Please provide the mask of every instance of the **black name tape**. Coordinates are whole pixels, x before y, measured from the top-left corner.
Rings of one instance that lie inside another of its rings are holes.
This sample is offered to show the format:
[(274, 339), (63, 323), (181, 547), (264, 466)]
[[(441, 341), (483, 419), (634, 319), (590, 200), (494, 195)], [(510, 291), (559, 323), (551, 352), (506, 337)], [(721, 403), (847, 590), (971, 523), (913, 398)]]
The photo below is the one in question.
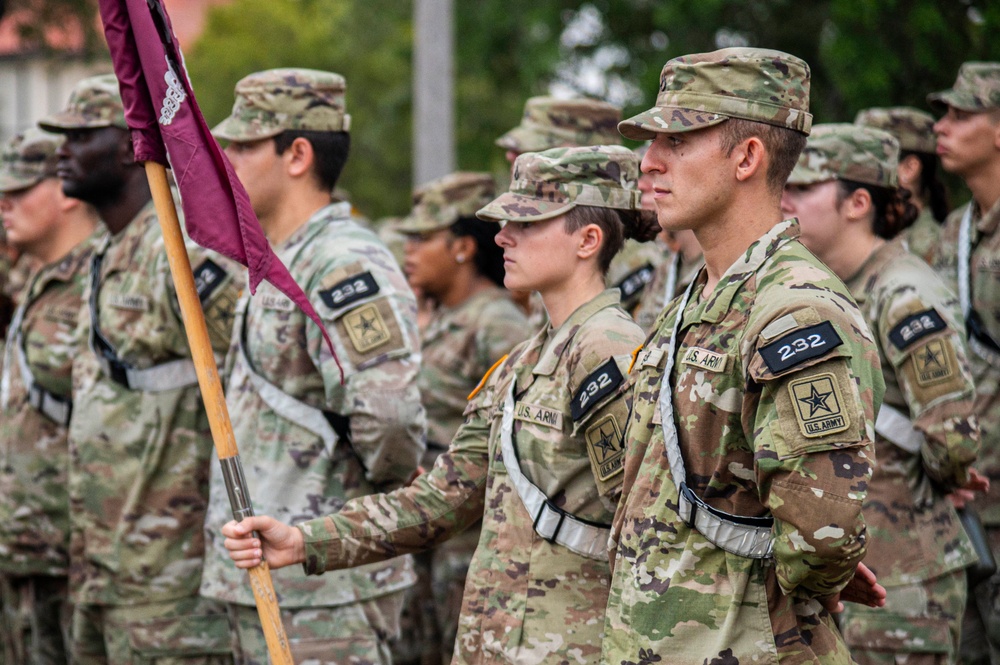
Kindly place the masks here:
[(770, 370), (776, 374), (784, 371), (801, 363), (827, 354), (835, 348), (841, 345), (843, 341), (829, 321), (824, 322), (794, 331), (757, 350)]
[(320, 296), (325, 304), (332, 309), (338, 309), (362, 299), (370, 297), (378, 293), (380, 289), (370, 272), (366, 271), (343, 280), (326, 290), (320, 292)]
[(947, 326), (942, 317), (932, 308), (909, 316), (900, 321), (889, 333), (890, 340), (899, 350), (903, 350), (925, 336), (946, 329)]
[(193, 272), (196, 289), (197, 293), (202, 304), (204, 304), (212, 294), (224, 280), (226, 276), (226, 271), (216, 263), (209, 259), (205, 259)]
[(618, 287), (620, 291), (622, 299), (628, 299), (640, 291), (651, 282), (654, 272), (652, 264), (648, 263), (629, 274), (619, 282)]
[(580, 387), (573, 396), (571, 404), (571, 416), (573, 421), (578, 421), (595, 405), (604, 397), (617, 388), (625, 380), (614, 359), (609, 359), (586, 377)]

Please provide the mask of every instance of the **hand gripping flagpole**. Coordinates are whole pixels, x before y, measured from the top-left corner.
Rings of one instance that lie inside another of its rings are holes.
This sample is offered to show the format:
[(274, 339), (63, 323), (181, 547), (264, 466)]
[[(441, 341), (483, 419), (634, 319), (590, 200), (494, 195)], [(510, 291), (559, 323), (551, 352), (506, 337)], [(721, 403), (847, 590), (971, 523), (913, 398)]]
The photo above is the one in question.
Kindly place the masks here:
[[(204, 316), (165, 168), (159, 163), (147, 161), (144, 166), (165, 242), (170, 267), (200, 388), (234, 516), (237, 521), (254, 514), (250, 498), (247, 491), (234, 434)], [(248, 572), (272, 665), (293, 665), (289, 644), (282, 624), (279, 607), (268, 564), (263, 561)]]

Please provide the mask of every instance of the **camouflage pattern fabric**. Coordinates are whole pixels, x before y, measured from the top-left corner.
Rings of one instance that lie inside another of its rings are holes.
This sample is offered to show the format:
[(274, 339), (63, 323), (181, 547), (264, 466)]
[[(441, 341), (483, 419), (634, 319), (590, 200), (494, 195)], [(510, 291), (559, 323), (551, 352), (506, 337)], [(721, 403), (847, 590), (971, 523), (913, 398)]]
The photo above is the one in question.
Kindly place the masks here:
[[(425, 419), (417, 386), (419, 339), (415, 324), (415, 300), (396, 262), (374, 234), (351, 221), (349, 203), (335, 203), (319, 210), (275, 251), (323, 318), (344, 370), (344, 380), (319, 331), (291, 301), (269, 284), (261, 284), (256, 295), (243, 295), (227, 363), (227, 402), (256, 513), (295, 523), (338, 510), (348, 500), (401, 486), (413, 473), (424, 450)], [(283, 609), (329, 607), (375, 598), (411, 586), (416, 580), (408, 557), (319, 578), (307, 578), (293, 568), (271, 572)], [(254, 607), (254, 599), (243, 571), (233, 566), (222, 544), (221, 526), (233, 518), (220, 468), (213, 467), (206, 530), (208, 543), (201, 595), (239, 605)], [(250, 375), (251, 369), (291, 398), (347, 419), (350, 437), (336, 441), (332, 448), (302, 420), (291, 421), (264, 402)], [(246, 357), (239, 350), (239, 335), (245, 334)]]
[[(671, 300), (680, 295), (697, 275), (704, 263), (703, 257), (699, 257), (693, 261), (687, 261), (677, 254), (668, 253), (656, 268), (649, 284), (642, 292), (641, 297), (633, 313), (633, 317), (642, 330), (648, 333), (653, 332), (653, 326)], [(674, 271), (674, 289), (668, 294), (667, 288), (671, 275)]]
[(67, 648), (71, 623), (72, 608), (69, 599), (68, 579), (65, 575), (55, 576), (40, 575), (24, 576), (4, 576), (0, 577), (0, 663), (42, 665), (64, 665), (69, 661)]
[(897, 178), (899, 146), (897, 140), (890, 134), (882, 130), (843, 123), (829, 123), (815, 126), (803, 151), (788, 181), (788, 185), (807, 185), (837, 179), (843, 179), (888, 188), (895, 188), (899, 182)]
[[(850, 663), (850, 656), (831, 617), (818, 600), (842, 589), (865, 554), (867, 533), (861, 511), (873, 470), (873, 420), (884, 390), (872, 335), (842, 283), (797, 241), (798, 224), (791, 220), (779, 223), (753, 244), (726, 272), (707, 299), (690, 298), (680, 329), (674, 376), (664, 377), (665, 352), (681, 300), (675, 300), (638, 356), (630, 376), (634, 403), (625, 435), (626, 455), (623, 490), (612, 533), (614, 564), (602, 662), (612, 665), (656, 662), (665, 653), (678, 662)], [(678, 491), (668, 465), (658, 402), (663, 381), (670, 381), (680, 444), (691, 490), (714, 508), (743, 517), (773, 516), (773, 559), (748, 559), (719, 549), (677, 515)], [(695, 282), (695, 294), (707, 278), (704, 270)]]
[(495, 184), (491, 175), (487, 173), (465, 172), (456, 172), (435, 180), (421, 187), (414, 196), (415, 202), (413, 210), (395, 229), (404, 234), (420, 234), (448, 228), (462, 217), (474, 217), (477, 211), (492, 200), (495, 195)]
[(57, 132), (74, 129), (93, 129), (107, 127), (116, 127), (128, 129), (125, 119), (117, 78), (112, 74), (105, 74), (86, 78), (77, 83), (71, 94), (66, 108), (39, 121), (38, 125), (44, 130), (51, 132)]
[[(71, 526), (70, 578), (74, 601), (85, 606), (137, 606), (197, 596), (203, 561), (205, 511), (207, 507), (209, 470), (214, 451), (206, 414), (197, 385), (155, 392), (130, 390), (104, 373), (93, 350), (86, 350), (73, 360), (74, 413), (69, 427)], [(162, 237), (151, 201), (116, 236), (106, 236), (96, 251), (103, 256), (95, 316), (104, 335), (122, 360), (142, 369), (190, 356)], [(201, 284), (199, 291), (212, 346), (220, 354), (228, 347), (235, 304), (242, 285), (241, 274), (224, 258), (189, 243), (188, 255)], [(90, 336), (90, 319), (84, 314), (84, 335)], [(89, 284), (84, 299), (91, 297)]]
[(642, 141), (653, 139), (658, 132), (682, 132), (702, 129), (722, 122), (730, 118), (739, 118), (766, 123), (808, 134), (812, 123), (812, 116), (808, 111), (811, 72), (807, 63), (786, 53), (765, 49), (736, 47), (675, 58), (667, 62), (661, 71), (659, 91), (655, 106), (620, 123), (619, 130), (626, 138)]
[(531, 97), (526, 102), (521, 123), (496, 139), (495, 144), (501, 148), (519, 153), (544, 151), (552, 148), (594, 145), (620, 145), (621, 137), (616, 130), (621, 117), (621, 108), (599, 100), (582, 98), (572, 99), (558, 99), (551, 97)]
[(966, 62), (961, 65), (955, 83), (950, 90), (929, 94), (926, 101), (938, 110), (944, 110), (945, 105), (971, 112), (979, 112), (990, 109), (1000, 108), (1000, 63), (992, 62)]
[(338, 74), (316, 70), (297, 68), (293, 69), (275, 69), (252, 73), (237, 82), (235, 93), (236, 99), (231, 114), (211, 131), (220, 140), (239, 141), (255, 141), (276, 136), (287, 130), (300, 130), (333, 132), (348, 131), (350, 127), (350, 115), (345, 112), (345, 78)]
[(501, 407), (511, 382), (516, 381), (514, 440), (522, 469), (561, 509), (591, 521), (607, 523), (613, 512), (621, 475), (620, 431), (629, 406), (618, 389), (597, 397), (575, 421), (569, 403), (597, 370), (626, 372), (630, 352), (641, 341), (642, 333), (618, 306), (618, 292), (606, 291), (576, 310), (559, 329), (547, 328), (514, 349), (502, 365), (491, 372), (466, 409), (467, 418), (448, 449), (429, 472), (392, 494), (351, 501), (338, 514), (300, 524), (306, 540), (306, 571), (310, 573), (356, 565), (395, 554), (428, 549), (482, 516), (483, 525), (479, 544), (469, 572), (453, 663), (547, 664), (570, 662), (598, 663), (608, 585), (608, 562), (584, 558), (538, 536), (510, 481), (499, 448)]
[[(962, 333), (958, 300), (923, 261), (905, 251), (899, 243), (888, 243), (876, 251), (847, 283), (877, 340), (886, 390), (883, 403), (907, 415), (926, 439), (918, 455), (902, 449), (878, 433), (875, 441), (877, 465), (863, 510), (870, 534), (865, 561), (888, 591), (887, 603), (899, 609), (887, 611), (860, 609), (839, 619), (855, 660), (877, 662), (887, 657), (882, 651), (949, 655), (948, 662), (956, 663), (961, 620), (967, 590), (963, 570), (977, 559), (947, 493), (968, 482), (968, 468), (975, 462), (979, 449), (978, 425), (973, 410), (974, 390)], [(923, 598), (907, 610), (908, 601)]]
[(934, 154), (936, 147), (936, 137), (933, 130), (935, 119), (929, 113), (910, 107), (889, 107), (887, 108), (872, 108), (859, 111), (855, 118), (855, 124), (881, 129), (893, 135), (899, 143), (901, 150), (915, 152)]
[(907, 250), (929, 263), (933, 261), (942, 231), (942, 225), (938, 223), (929, 207), (925, 207), (914, 222), (900, 233), (899, 237)]
[[(1000, 575), (995, 575), (976, 586), (970, 586), (962, 626), (960, 657), (963, 664), (970, 665), (980, 665), (1000, 661), (1000, 642), (996, 639), (1000, 632)], [(991, 551), (995, 554), (1000, 551), (1000, 528), (987, 528), (986, 533)]]
[(218, 603), (195, 596), (172, 600), (123, 606), (84, 605), (75, 607), (72, 630), (74, 647), (71, 663), (82, 665), (134, 665), (155, 663), (159, 665), (230, 665), (233, 661), (229, 623), (225, 610)]
[(641, 242), (634, 239), (626, 239), (622, 249), (613, 257), (605, 278), (608, 288), (616, 288), (620, 291), (623, 309), (629, 312), (633, 311), (665, 258), (662, 248), (653, 242)]
[(0, 194), (28, 188), (40, 182), (45, 178), (54, 176), (57, 159), (56, 151), (64, 140), (63, 136), (32, 128), (14, 137), (5, 147), (0, 159)]

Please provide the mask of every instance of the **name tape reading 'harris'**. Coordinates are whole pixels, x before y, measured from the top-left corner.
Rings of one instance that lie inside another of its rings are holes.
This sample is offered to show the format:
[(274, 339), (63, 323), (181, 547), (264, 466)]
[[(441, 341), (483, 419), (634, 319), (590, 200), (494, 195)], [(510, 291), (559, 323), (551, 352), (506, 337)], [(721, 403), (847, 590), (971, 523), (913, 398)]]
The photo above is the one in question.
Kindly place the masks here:
[(776, 374), (809, 360), (826, 354), (844, 343), (829, 321), (824, 321), (818, 324), (796, 330), (767, 345), (760, 347), (758, 351), (769, 369)]

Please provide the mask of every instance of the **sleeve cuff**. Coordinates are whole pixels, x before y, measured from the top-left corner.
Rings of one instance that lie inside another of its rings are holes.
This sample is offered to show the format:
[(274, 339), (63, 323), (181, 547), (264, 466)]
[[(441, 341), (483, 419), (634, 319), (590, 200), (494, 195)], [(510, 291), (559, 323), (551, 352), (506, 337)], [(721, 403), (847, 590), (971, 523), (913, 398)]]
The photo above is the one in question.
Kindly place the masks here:
[(337, 567), (336, 563), (343, 560), (342, 555), (343, 551), (341, 538), (332, 530), (325, 517), (296, 525), (303, 535), (304, 560), (302, 565), (305, 573), (309, 575), (318, 575)]

